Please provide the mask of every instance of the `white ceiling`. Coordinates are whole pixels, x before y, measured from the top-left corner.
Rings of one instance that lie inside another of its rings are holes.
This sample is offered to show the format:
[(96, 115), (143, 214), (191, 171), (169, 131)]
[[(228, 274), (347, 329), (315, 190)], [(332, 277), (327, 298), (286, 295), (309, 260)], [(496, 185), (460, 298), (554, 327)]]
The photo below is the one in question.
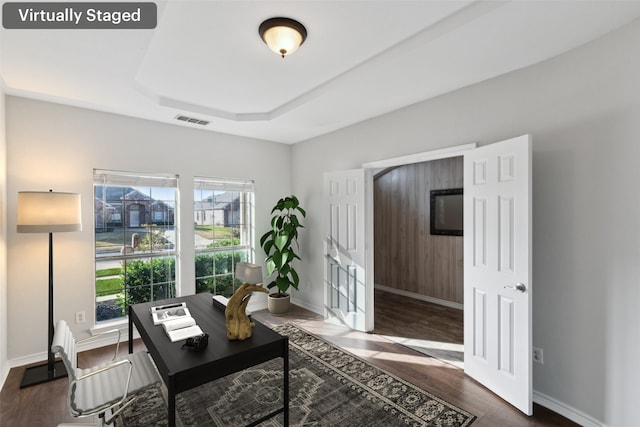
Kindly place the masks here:
[[(190, 127), (286, 143), (298, 142), (545, 60), (594, 39), (639, 17), (640, 1), (444, 1), (396, 0), (200, 1), (158, 1), (158, 24), (156, 30), (1, 30), (0, 70), (8, 94), (57, 102)], [(308, 30), (308, 39), (297, 52), (283, 59), (268, 49), (257, 34), (261, 21), (274, 16), (287, 16), (302, 22)], [(179, 114), (210, 121), (207, 126), (184, 123), (174, 119)]]

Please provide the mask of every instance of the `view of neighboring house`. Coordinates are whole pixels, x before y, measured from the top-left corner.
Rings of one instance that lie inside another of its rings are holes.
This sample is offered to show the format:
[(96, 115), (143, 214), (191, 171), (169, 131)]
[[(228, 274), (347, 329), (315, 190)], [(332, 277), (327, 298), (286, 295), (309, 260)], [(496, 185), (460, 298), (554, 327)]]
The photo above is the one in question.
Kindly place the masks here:
[[(173, 224), (175, 212), (173, 207), (160, 200), (156, 200), (149, 196), (131, 187), (108, 187), (96, 186), (94, 199), (95, 207), (95, 226), (97, 230), (105, 230), (111, 227), (140, 227), (146, 224)], [(194, 202), (194, 224), (198, 225), (227, 226), (240, 223), (240, 193), (234, 192), (224, 192), (207, 197), (200, 201)]]
[(235, 192), (225, 192), (210, 196), (200, 201), (194, 202), (194, 221), (195, 225), (229, 226), (233, 224), (237, 224), (241, 223), (240, 196), (241, 193)]
[(140, 227), (146, 224), (174, 224), (175, 208), (160, 200), (157, 200), (133, 188), (127, 187), (110, 187), (96, 186), (94, 199), (95, 207), (95, 224), (96, 230), (105, 230), (111, 227)]

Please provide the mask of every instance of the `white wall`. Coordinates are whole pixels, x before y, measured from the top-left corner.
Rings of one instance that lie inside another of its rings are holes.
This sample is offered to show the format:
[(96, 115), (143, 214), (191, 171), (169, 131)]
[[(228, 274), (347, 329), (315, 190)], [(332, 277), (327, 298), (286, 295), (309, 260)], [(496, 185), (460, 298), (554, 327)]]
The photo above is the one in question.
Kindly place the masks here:
[(0, 77), (0, 384), (3, 384), (8, 373), (7, 358), (7, 206), (7, 202), (6, 145), (5, 106), (4, 81)]
[(640, 226), (640, 199), (637, 188), (640, 178), (640, 21), (555, 59), (338, 131), (292, 146), (293, 190), (309, 213), (302, 234), (301, 289), (293, 296), (307, 306), (322, 310), (322, 171), (356, 168), (367, 162), (473, 142), (483, 145), (527, 133), (533, 134), (533, 299), (534, 345), (544, 349), (545, 365), (534, 365), (534, 387), (536, 398), (586, 425), (637, 426), (636, 408), (640, 399), (640, 341), (637, 329), (640, 324)]
[[(47, 267), (48, 240), (46, 234), (18, 234), (15, 230), (17, 192), (25, 190), (45, 190), (80, 192), (82, 197), (83, 231), (75, 233), (58, 233), (54, 235), (54, 275), (55, 300), (54, 320), (67, 318), (77, 338), (86, 337), (95, 320), (94, 299), (93, 168), (129, 171), (175, 173), (180, 176), (181, 232), (182, 257), (185, 261), (180, 272), (184, 294), (194, 293), (193, 236), (193, 176), (255, 180), (256, 202), (256, 235), (260, 236), (268, 227), (269, 210), (277, 200), (290, 191), (289, 146), (220, 134), (21, 98), (7, 96), (6, 111), (7, 118), (8, 278), (8, 358), (17, 360), (40, 353), (44, 359), (47, 341)], [(74, 324), (75, 314), (79, 311), (86, 311), (87, 323)], [(264, 258), (263, 253), (257, 253), (257, 262)]]

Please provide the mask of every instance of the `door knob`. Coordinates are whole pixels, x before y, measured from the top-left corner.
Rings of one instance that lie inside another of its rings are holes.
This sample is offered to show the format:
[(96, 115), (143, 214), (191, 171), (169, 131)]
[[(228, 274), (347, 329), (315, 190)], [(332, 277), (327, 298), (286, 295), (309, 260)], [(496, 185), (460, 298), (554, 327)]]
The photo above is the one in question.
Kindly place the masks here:
[(525, 292), (526, 290), (526, 289), (525, 285), (521, 283), (517, 283), (515, 286), (507, 285), (504, 286), (504, 288), (510, 289), (522, 292)]

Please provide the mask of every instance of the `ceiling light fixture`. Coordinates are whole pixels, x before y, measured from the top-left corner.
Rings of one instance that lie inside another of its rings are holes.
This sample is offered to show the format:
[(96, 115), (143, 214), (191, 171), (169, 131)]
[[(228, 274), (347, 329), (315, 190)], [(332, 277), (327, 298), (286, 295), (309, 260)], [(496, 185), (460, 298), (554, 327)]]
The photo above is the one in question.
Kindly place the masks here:
[(304, 42), (307, 36), (307, 29), (299, 22), (289, 18), (280, 17), (276, 17), (265, 20), (259, 27), (259, 33), (264, 42), (268, 45), (270, 49), (284, 57), (296, 51), (300, 45)]

